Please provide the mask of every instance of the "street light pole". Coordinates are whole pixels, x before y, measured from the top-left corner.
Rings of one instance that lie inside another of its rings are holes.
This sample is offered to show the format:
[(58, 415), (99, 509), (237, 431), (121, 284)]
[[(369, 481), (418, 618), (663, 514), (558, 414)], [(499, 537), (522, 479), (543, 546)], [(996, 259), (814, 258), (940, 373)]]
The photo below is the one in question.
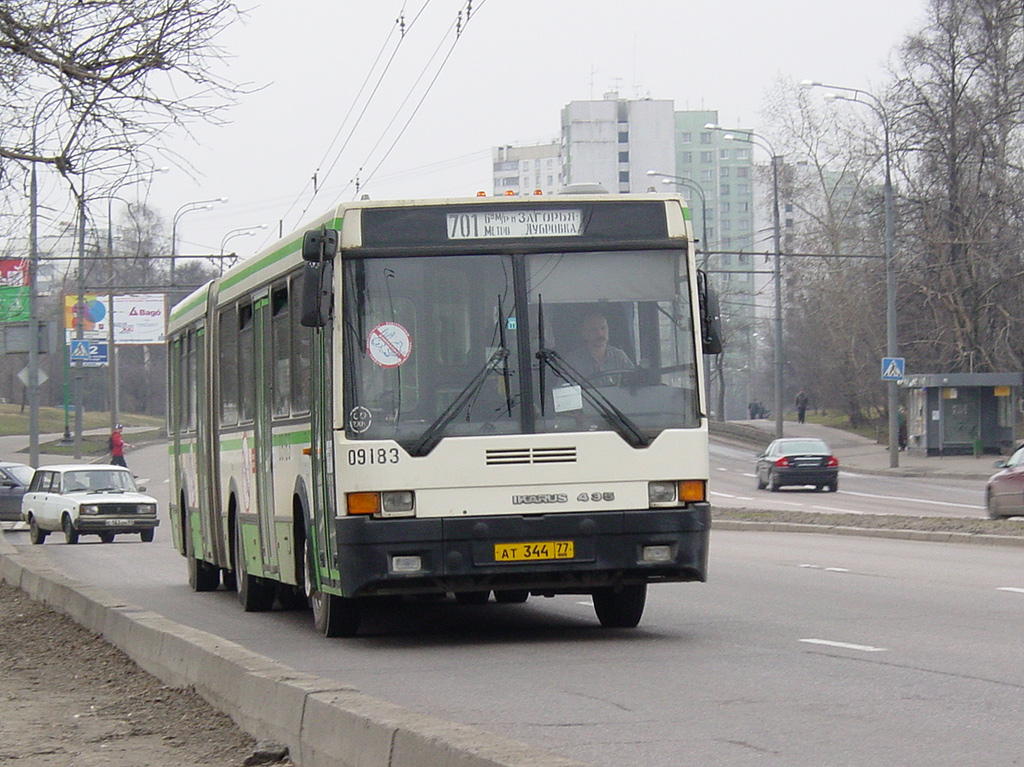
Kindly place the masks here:
[[(759, 146), (770, 153), (772, 170), (774, 277), (774, 332), (775, 356), (773, 392), (774, 401), (775, 439), (784, 437), (783, 402), (783, 378), (784, 356), (783, 321), (782, 304), (781, 225), (779, 189), (779, 167), (783, 158), (775, 152), (773, 145), (764, 137), (745, 129), (734, 133), (725, 133), (723, 140), (742, 141)], [(713, 124), (708, 124), (704, 128), (721, 131), (726, 129)]]
[[(886, 288), (886, 354), (890, 357), (898, 357), (898, 346), (896, 300), (896, 285), (894, 265), (895, 247), (894, 218), (894, 206), (891, 164), (891, 122), (884, 105), (879, 98), (870, 92), (855, 88), (826, 84), (809, 80), (801, 81), (801, 86), (805, 88), (821, 87), (853, 94), (852, 97), (837, 93), (828, 94), (825, 99), (855, 102), (868, 107), (879, 119), (883, 128), (884, 176), (883, 190), (885, 214), (884, 237)], [(898, 382), (890, 379), (887, 384), (888, 435), (889, 468), (897, 468), (899, 464)]]
[(172, 219), (171, 252), (170, 259), (170, 281), (171, 285), (175, 285), (175, 276), (177, 249), (177, 229), (180, 218), (186, 214), (193, 211), (211, 209), (215, 204), (228, 202), (228, 198), (223, 197), (213, 199), (188, 202), (179, 207), (175, 213)]
[(649, 170), (645, 173), (649, 176), (660, 176), (663, 183), (668, 183), (680, 185), (697, 193), (701, 201), (701, 212), (702, 226), (701, 239), (702, 245), (701, 249), (702, 255), (701, 268), (706, 270), (708, 265), (709, 251), (709, 246), (707, 230), (707, 212), (706, 195), (701, 185), (692, 179), (671, 174), (663, 173), (653, 170)]
[[(660, 176), (662, 183), (669, 183), (682, 186), (697, 193), (701, 201), (701, 218), (702, 222), (701, 243), (701, 269), (706, 271), (708, 267), (709, 249), (707, 222), (707, 201), (705, 192), (702, 186), (692, 179), (672, 174), (662, 173), (653, 169), (646, 172), (647, 176)], [(717, 414), (719, 420), (725, 421), (724, 405), (725, 391), (724, 370), (720, 365), (719, 370), (719, 392)], [(710, 402), (711, 360), (708, 354), (703, 356), (703, 370), (707, 395)], [(721, 365), (721, 354), (716, 361)]]
[(222, 239), (220, 247), (220, 254), (219, 269), (223, 272), (223, 258), (225, 254), (225, 249), (227, 242), (236, 237), (243, 236), (253, 236), (259, 231), (267, 228), (267, 224), (262, 224), (253, 226), (237, 228), (226, 233)]

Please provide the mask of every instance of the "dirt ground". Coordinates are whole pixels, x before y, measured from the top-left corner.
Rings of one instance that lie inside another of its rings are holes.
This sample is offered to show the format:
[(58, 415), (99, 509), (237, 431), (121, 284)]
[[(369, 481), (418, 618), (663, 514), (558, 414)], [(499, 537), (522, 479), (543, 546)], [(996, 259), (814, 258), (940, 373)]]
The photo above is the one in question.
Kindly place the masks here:
[(258, 743), (190, 690), (169, 688), (141, 669), (118, 649), (13, 587), (0, 582), (0, 765), (11, 763), (23, 767), (193, 767), (265, 764), (292, 765), (274, 746)]

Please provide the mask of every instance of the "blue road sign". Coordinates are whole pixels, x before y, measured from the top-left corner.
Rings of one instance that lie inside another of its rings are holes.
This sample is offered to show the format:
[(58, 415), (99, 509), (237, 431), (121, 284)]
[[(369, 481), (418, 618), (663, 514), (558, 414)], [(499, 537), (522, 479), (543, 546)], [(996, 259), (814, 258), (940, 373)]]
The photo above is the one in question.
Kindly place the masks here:
[(73, 339), (70, 343), (69, 355), (71, 363), (81, 363), (85, 366), (92, 367), (108, 364), (108, 344), (104, 342), (98, 342), (87, 339)]
[(905, 376), (905, 358), (899, 357), (883, 357), (881, 365), (881, 379), (885, 381), (901, 381)]

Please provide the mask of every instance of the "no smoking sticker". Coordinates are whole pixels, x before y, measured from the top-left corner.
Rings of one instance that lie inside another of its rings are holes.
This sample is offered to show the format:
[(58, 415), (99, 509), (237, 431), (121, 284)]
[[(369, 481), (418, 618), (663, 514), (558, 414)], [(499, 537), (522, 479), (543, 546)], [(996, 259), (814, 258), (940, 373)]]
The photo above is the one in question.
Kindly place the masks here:
[(372, 328), (368, 335), (367, 342), (367, 352), (375, 364), (387, 368), (400, 366), (407, 361), (410, 355), (412, 342), (409, 332), (400, 324), (393, 322), (383, 322)]

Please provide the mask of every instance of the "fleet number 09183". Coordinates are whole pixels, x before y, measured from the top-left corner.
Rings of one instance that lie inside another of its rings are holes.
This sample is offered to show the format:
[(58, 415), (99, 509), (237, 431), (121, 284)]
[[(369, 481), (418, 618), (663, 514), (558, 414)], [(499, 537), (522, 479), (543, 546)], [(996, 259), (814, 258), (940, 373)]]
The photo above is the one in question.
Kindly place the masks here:
[(379, 447), (375, 448), (350, 448), (347, 452), (347, 459), (348, 465), (353, 466), (393, 464), (398, 463), (400, 459), (400, 452), (398, 448), (392, 448)]

